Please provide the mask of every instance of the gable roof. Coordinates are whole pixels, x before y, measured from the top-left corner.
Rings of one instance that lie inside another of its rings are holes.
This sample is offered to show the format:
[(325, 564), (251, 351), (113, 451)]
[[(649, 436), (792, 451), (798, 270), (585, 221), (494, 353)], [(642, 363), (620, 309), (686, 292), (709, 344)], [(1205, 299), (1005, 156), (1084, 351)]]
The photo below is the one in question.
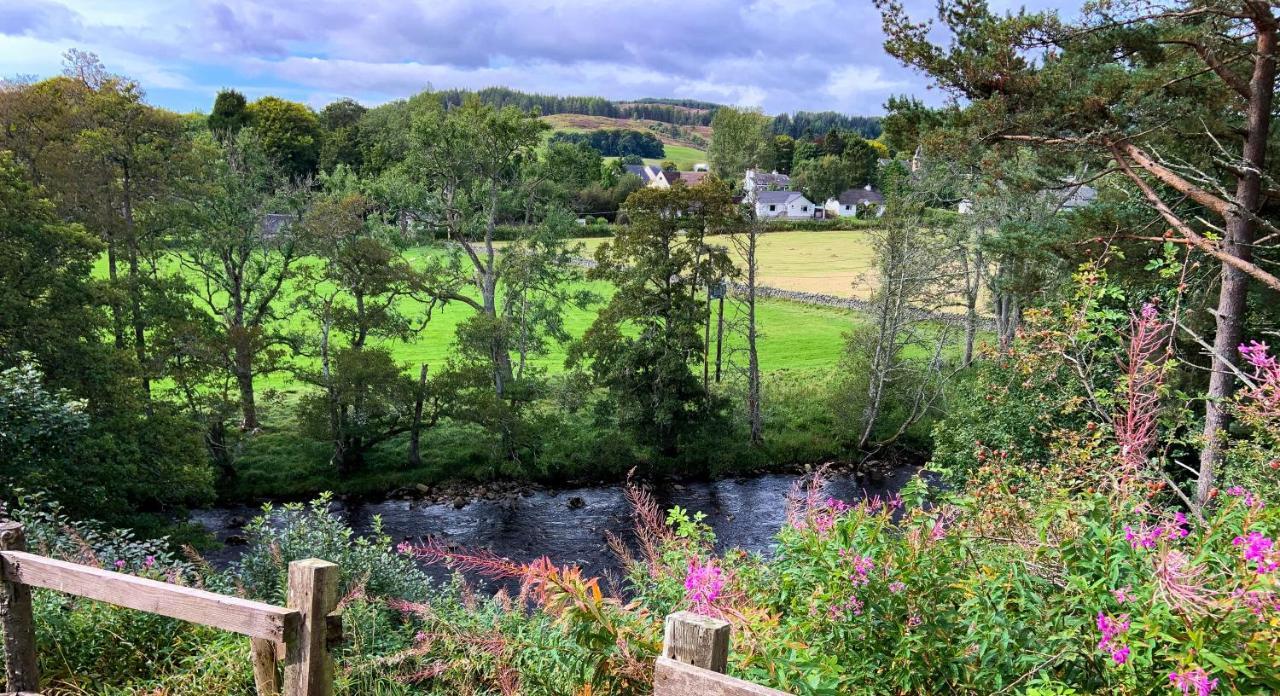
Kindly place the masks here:
[(752, 181), (754, 185), (761, 186), (779, 185), (786, 186), (790, 184), (790, 178), (788, 175), (775, 172), (766, 172), (755, 170), (748, 170), (746, 174), (746, 178)]
[(784, 191), (761, 191), (756, 194), (756, 200), (758, 204), (775, 205), (787, 205), (797, 199), (810, 203), (800, 192), (783, 190)]
[(885, 200), (883, 195), (876, 191), (865, 188), (852, 188), (846, 190), (838, 195), (837, 199), (840, 204), (858, 205), (869, 204), (883, 204)]
[(647, 183), (653, 180), (660, 173), (655, 168), (649, 165), (624, 165), (624, 170), (628, 173), (639, 177), (643, 182)]
[(261, 232), (264, 239), (273, 239), (289, 228), (295, 219), (295, 216), (288, 214), (269, 213), (263, 215), (261, 222)]

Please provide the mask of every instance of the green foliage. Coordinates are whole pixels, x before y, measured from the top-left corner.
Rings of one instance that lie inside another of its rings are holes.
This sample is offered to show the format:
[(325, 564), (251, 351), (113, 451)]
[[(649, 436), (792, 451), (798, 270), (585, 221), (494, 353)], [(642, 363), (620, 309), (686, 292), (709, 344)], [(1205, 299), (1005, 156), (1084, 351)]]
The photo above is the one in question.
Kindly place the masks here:
[(251, 118), (246, 98), (243, 94), (235, 90), (221, 90), (216, 97), (210, 114), (207, 120), (208, 128), (220, 137), (235, 137), (241, 129), (249, 125)]
[(712, 413), (708, 395), (691, 368), (703, 362), (702, 329), (706, 313), (701, 297), (704, 287), (733, 277), (735, 272), (726, 250), (708, 245), (705, 237), (737, 225), (737, 212), (727, 188), (715, 179), (696, 186), (676, 186), (669, 189), (643, 189), (631, 195), (624, 209), (631, 223), (596, 251), (597, 266), (588, 277), (610, 281), (617, 289), (571, 355), (571, 363), (585, 359), (598, 382), (610, 390), (619, 422), (668, 458), (678, 453), (680, 441)]
[(846, 190), (868, 183), (875, 164), (874, 157), (864, 160), (832, 155), (825, 155), (820, 158), (805, 160), (796, 165), (794, 171), (794, 184), (816, 203), (820, 203), (837, 196)]
[(712, 123), (713, 137), (707, 153), (711, 171), (726, 181), (736, 181), (747, 169), (759, 167), (775, 159), (771, 149), (774, 140), (769, 136), (769, 119), (758, 110), (745, 110), (727, 107), (718, 109)]
[(661, 158), (665, 156), (663, 143), (655, 134), (641, 131), (626, 129), (601, 129), (585, 133), (573, 132), (558, 132), (553, 134), (548, 142), (553, 145), (560, 143), (587, 145), (603, 156), (615, 156), (622, 157), (635, 156), (643, 158)]
[(250, 104), (247, 108), (251, 124), (269, 157), (290, 177), (302, 178), (315, 173), (319, 164), (324, 136), (318, 116), (306, 105), (272, 96), (266, 96)]

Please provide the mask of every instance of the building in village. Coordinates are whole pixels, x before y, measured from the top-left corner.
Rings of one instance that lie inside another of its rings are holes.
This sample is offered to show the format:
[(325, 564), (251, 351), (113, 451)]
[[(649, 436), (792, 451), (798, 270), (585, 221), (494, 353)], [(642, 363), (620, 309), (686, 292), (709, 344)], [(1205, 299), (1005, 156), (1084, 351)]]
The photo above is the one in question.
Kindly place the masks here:
[(825, 204), (826, 217), (867, 217), (873, 215), (877, 217), (883, 214), (885, 205), (884, 195), (874, 190), (869, 183), (865, 187), (848, 189), (837, 196), (828, 199)]
[(757, 219), (779, 218), (788, 219), (811, 219), (818, 216), (820, 209), (799, 192), (786, 190), (775, 191), (771, 190), (758, 190), (754, 196), (754, 208)]

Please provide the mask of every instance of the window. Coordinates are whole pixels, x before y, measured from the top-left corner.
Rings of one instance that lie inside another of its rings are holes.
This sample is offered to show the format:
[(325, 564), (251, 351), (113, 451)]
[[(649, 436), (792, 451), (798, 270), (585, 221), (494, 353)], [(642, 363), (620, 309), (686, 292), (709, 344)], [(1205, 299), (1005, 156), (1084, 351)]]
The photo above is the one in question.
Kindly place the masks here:
[(808, 206), (802, 206), (802, 212), (808, 212), (809, 209)]
[(769, 211), (771, 212), (775, 212), (776, 210), (776, 205), (772, 204), (770, 205), (769, 206)]

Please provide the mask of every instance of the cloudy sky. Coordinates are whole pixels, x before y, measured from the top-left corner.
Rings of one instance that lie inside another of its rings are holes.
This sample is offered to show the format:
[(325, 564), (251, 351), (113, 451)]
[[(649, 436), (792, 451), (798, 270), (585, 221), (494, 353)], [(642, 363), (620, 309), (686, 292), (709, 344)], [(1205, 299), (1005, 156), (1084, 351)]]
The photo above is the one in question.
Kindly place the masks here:
[[(912, 93), (936, 103), (942, 96), (927, 90), (925, 81), (884, 54), (878, 14), (869, 0), (273, 0), (264, 3), (233, 0), (0, 0), (0, 77), (57, 74), (63, 51), (73, 47), (98, 53), (109, 70), (135, 77), (145, 86), (152, 103), (182, 111), (207, 110), (219, 88), (234, 87), (252, 98), (269, 93), (319, 106), (344, 95), (372, 105), (433, 88), (502, 86), (553, 94), (598, 95), (621, 100), (648, 96), (690, 98), (764, 108), (768, 112), (828, 109), (858, 114), (877, 114), (889, 94)], [(1076, 7), (1071, 0), (1025, 0), (1032, 7)], [(933, 0), (912, 0), (906, 4), (925, 13)], [(1021, 0), (991, 0), (996, 8), (1018, 7)]]

